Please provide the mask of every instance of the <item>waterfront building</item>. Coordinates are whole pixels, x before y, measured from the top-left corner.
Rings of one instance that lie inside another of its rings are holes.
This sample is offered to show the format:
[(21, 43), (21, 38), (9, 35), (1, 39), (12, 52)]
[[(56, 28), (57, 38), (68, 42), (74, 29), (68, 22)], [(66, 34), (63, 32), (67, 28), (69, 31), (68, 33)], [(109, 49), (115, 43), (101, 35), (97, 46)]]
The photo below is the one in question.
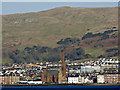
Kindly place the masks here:
[(20, 76), (16, 75), (17, 74), (13, 75), (14, 74), (10, 75), (4, 75), (0, 76), (0, 84), (15, 84), (20, 81)]
[(44, 83), (48, 82), (46, 83), (58, 83), (58, 70), (51, 70), (45, 69), (42, 73), (42, 82)]
[(85, 81), (84, 77), (80, 75), (79, 74), (78, 82), (80, 83), (84, 83)]
[(104, 79), (104, 75), (97, 75), (97, 83), (104, 83), (105, 82)]
[(28, 84), (42, 84), (42, 81), (27, 81)]
[(106, 74), (104, 75), (104, 79), (105, 83), (120, 83), (120, 74), (116, 74), (110, 73), (112, 74)]
[(68, 77), (68, 84), (74, 84), (72, 83), (76, 84), (79, 83), (79, 79), (78, 78), (80, 77), (76, 76), (70, 76), (72, 77)]

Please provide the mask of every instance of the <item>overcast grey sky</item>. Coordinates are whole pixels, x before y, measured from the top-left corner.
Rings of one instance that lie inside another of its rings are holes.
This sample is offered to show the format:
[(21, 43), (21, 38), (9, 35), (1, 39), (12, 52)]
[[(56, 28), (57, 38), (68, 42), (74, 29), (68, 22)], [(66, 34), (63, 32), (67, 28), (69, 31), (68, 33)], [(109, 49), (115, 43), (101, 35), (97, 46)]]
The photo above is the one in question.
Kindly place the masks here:
[(2, 5), (2, 14), (5, 15), (12, 14), (21, 13), (36, 12), (37, 12), (50, 9), (58, 7), (66, 6), (75, 7), (118, 7), (118, 3), (116, 2), (3, 2)]

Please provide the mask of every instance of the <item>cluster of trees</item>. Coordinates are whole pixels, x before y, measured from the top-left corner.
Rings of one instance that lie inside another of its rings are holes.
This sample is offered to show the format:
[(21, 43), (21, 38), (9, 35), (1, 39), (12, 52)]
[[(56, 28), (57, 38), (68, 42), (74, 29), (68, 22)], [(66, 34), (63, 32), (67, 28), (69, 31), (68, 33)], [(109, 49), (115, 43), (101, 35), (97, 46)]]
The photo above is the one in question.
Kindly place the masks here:
[(91, 32), (88, 33), (83, 36), (82, 39), (83, 40), (87, 38), (95, 37), (98, 36), (102, 36), (101, 40), (103, 40), (109, 38), (109, 34), (114, 32), (119, 30), (109, 30), (107, 31), (103, 32), (105, 33), (100, 33), (94, 34)]
[[(22, 51), (17, 49), (17, 50), (14, 51), (9, 54), (9, 56), (12, 60), (13, 58), (14, 63), (26, 63), (24, 62), (31, 63), (29, 62), (36, 63), (38, 61), (42, 61), (46, 62), (47, 61), (56, 62), (60, 60), (61, 60), (62, 56), (61, 57), (62, 53), (61, 52), (67, 47), (62, 46), (64, 47), (61, 46), (56, 48), (43, 47), (39, 46), (33, 46), (32, 48), (28, 47), (27, 47), (23, 50)], [(81, 48), (74, 48), (71, 52), (67, 52), (66, 57), (65, 55), (66, 59), (76, 60), (79, 59), (79, 60), (85, 58), (87, 58), (92, 57), (90, 55), (86, 54), (85, 53), (83, 49)]]
[(118, 48), (112, 48), (108, 49), (104, 52), (107, 52), (103, 55), (98, 56), (98, 58), (105, 58), (118, 56), (119, 52), (118, 53)]
[(112, 49), (108, 49), (106, 50), (108, 57), (111, 57), (118, 56), (119, 52), (118, 53), (118, 48), (110, 48)]
[(9, 57), (14, 60), (14, 63), (20, 63), (29, 62), (27, 63), (31, 62), (36, 63), (34, 62), (41, 61), (53, 61), (53, 62), (57, 60), (59, 61), (61, 58), (61, 53), (60, 48), (51, 48), (47, 47), (33, 46), (34, 47), (29, 48), (31, 47), (26, 47), (25, 49), (20, 51), (21, 50), (17, 50), (9, 54)]
[(27, 47), (23, 49), (25, 50), (18, 50), (18, 49), (10, 53), (9, 52), (9, 56), (14, 62), (15, 63), (26, 63), (24, 62), (31, 63), (29, 62), (35, 63), (39, 61), (41, 62), (42, 61), (47, 62), (45, 61), (57, 62), (62, 59), (62, 53), (64, 50), (66, 54), (64, 55), (66, 55), (65, 58), (67, 59), (74, 60), (78, 60), (92, 57), (91, 55), (87, 54), (86, 55), (84, 49), (79, 47), (80, 48), (72, 48), (72, 49), (69, 53), (69, 51), (67, 52), (65, 51), (67, 47), (69, 50), (69, 44), (72, 44), (78, 41), (79, 41), (79, 39), (67, 38), (65, 39), (63, 41), (63, 39), (56, 43), (60, 44), (60, 46), (56, 48), (45, 47), (39, 46)]
[(119, 30), (107, 30), (109, 31), (105, 31), (104, 34), (107, 34), (112, 33), (117, 31)]
[(81, 40), (78, 38), (64, 38), (66, 39), (61, 39), (61, 40), (57, 42), (57, 44), (62, 45), (68, 45), (73, 44)]
[(107, 49), (106, 52), (109, 52), (118, 51), (118, 48), (109, 48), (111, 49)]
[[(67, 59), (73, 60), (77, 60), (89, 58), (95, 58), (88, 54), (85, 54), (85, 52), (83, 48), (79, 47), (74, 47), (70, 48), (69, 46), (73, 46), (72, 45), (77, 43), (81, 41), (80, 40), (79, 38), (64, 38), (66, 39), (62, 39), (56, 43), (60, 46), (55, 48), (54, 48), (39, 46), (27, 47), (22, 50), (17, 49), (17, 50), (14, 51), (9, 53), (8, 57), (14, 61), (14, 63), (23, 63), (27, 62), (28, 63), (33, 62), (31, 63), (42, 62), (40, 61), (44, 62), (49, 61), (53, 62), (57, 62), (57, 61), (61, 60), (62, 56), (62, 52), (66, 50), (66, 48), (70, 49), (72, 50), (68, 51), (65, 57)], [(88, 33), (82, 37), (82, 41), (83, 40), (87, 38), (98, 36), (102, 36), (101, 40), (102, 39), (110, 38), (108, 34), (114, 32), (118, 30), (108, 30), (110, 31), (106, 31), (103, 33), (92, 34), (91, 32), (89, 33)], [(102, 57), (106, 57), (117, 56), (118, 54), (119, 53), (115, 51), (118, 51), (117, 47), (112, 49), (105, 50), (107, 51), (105, 52), (110, 54), (102, 55), (98, 56), (98, 58)], [(104, 47), (102, 44), (97, 44), (99, 45), (93, 46), (96, 47), (100, 46)], [(94, 41), (89, 41), (85, 43), (90, 44)]]
[(75, 48), (69, 53), (68, 54), (66, 57), (67, 59), (78, 60), (79, 60), (87, 58), (92, 58), (92, 56), (88, 54), (85, 54), (85, 52), (83, 48)]

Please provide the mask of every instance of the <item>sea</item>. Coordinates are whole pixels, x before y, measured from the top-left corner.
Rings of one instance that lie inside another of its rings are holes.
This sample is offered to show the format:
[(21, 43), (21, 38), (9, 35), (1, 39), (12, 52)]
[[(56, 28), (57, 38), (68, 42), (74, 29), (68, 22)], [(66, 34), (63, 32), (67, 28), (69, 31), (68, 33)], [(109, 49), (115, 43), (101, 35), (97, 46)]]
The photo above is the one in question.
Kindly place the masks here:
[(1, 90), (56, 90), (54, 89), (59, 90), (79, 90), (77, 89), (82, 90), (120, 90), (120, 86), (24, 86), (26, 87), (21, 86), (18, 86), (14, 87), (1, 87)]

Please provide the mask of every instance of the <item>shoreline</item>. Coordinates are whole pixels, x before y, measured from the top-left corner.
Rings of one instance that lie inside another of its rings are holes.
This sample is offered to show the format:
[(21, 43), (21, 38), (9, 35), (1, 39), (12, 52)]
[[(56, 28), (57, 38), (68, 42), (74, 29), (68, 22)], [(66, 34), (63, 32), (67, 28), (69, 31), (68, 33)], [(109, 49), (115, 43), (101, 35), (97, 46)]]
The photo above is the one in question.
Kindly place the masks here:
[(26, 84), (21, 84), (17, 85), (19, 84), (15, 84), (13, 85), (2, 85), (2, 87), (32, 87), (36, 86), (41, 87), (39, 86), (44, 87), (58, 87), (65, 86), (69, 87), (70, 85), (70, 87), (74, 86), (72, 87), (77, 86), (75, 87), (79, 86), (77, 87), (82, 86), (84, 87), (85, 86), (120, 86), (120, 84), (45, 84), (47, 85), (43, 84), (45, 85), (41, 84), (36, 84), (38, 85), (32, 84), (31, 85), (29, 84), (24, 85)]

